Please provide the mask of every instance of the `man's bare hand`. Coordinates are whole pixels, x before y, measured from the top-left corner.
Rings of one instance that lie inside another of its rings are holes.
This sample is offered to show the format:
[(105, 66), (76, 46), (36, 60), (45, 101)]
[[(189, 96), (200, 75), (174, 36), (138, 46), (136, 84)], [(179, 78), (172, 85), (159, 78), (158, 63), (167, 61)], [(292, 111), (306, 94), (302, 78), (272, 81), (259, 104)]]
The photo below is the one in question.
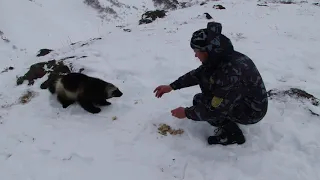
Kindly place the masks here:
[(172, 115), (173, 116), (180, 119), (186, 118), (185, 109), (186, 108), (180, 107), (177, 108), (171, 111)]
[(154, 93), (156, 93), (155, 97), (156, 96), (158, 98), (162, 97), (163, 94), (168, 93), (171, 91), (172, 91), (172, 90), (171, 86), (167, 85), (161, 85), (157, 87), (154, 91)]

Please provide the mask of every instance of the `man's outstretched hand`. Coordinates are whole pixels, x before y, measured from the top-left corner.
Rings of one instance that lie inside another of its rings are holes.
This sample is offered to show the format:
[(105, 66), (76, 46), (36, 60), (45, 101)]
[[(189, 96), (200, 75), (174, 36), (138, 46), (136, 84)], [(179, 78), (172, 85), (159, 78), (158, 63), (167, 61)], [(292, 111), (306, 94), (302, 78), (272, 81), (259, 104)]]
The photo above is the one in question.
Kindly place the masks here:
[(186, 118), (185, 109), (186, 108), (180, 107), (177, 108), (171, 111), (172, 115), (173, 116), (180, 119)]
[[(158, 98), (162, 97), (163, 94), (171, 92), (173, 89), (172, 90), (171, 86), (167, 85), (161, 85), (157, 87), (154, 91), (154, 93), (156, 93), (155, 97), (156, 96)], [(172, 115), (173, 116), (180, 119), (186, 118), (185, 109), (186, 108), (180, 107), (177, 108), (171, 111)]]
[(163, 94), (168, 93), (171, 91), (172, 91), (172, 90), (171, 86), (167, 85), (161, 85), (157, 87), (154, 91), (154, 93), (156, 93), (155, 97), (156, 96), (158, 98), (162, 97)]

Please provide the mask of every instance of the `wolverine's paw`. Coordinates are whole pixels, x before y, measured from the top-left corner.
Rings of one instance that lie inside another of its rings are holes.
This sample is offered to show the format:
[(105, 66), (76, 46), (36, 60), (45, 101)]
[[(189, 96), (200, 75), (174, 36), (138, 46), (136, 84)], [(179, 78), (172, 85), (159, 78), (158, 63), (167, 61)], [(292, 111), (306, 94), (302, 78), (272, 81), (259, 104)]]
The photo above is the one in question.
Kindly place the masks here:
[(70, 101), (66, 100), (62, 103), (62, 107), (64, 108), (68, 108), (67, 107), (74, 103), (74, 101)]
[(66, 108), (70, 105), (66, 104), (63, 104), (62, 107), (64, 108)]
[(94, 106), (92, 102), (87, 100), (83, 98), (80, 98), (79, 101), (80, 106), (87, 111), (94, 114), (98, 113), (102, 110), (101, 109), (95, 106)]
[(101, 112), (101, 109), (99, 108), (94, 108), (87, 110), (87, 111), (93, 114), (95, 114)]
[(105, 100), (101, 100), (99, 101), (95, 104), (102, 106), (107, 106), (111, 105), (111, 103)]

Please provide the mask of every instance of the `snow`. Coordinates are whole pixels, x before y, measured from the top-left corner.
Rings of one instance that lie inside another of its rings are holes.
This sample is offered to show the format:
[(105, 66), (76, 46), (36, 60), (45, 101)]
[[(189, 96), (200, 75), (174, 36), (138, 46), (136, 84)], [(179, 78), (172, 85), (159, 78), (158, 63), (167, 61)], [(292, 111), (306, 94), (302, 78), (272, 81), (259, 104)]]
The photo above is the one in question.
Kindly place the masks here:
[[(125, 180), (129, 179), (150, 180), (176, 179), (195, 180), (205, 179), (234, 180), (238, 179), (245, 180), (320, 180), (320, 141), (320, 124), (319, 117), (311, 115), (307, 108), (319, 113), (320, 109), (306, 101), (302, 102), (286, 97), (270, 100), (268, 113), (260, 123), (249, 126), (241, 126), (247, 140), (244, 145), (218, 146), (208, 146), (205, 138), (213, 133), (214, 128), (203, 122), (196, 122), (186, 119), (180, 120), (171, 116), (170, 110), (180, 106), (191, 106), (193, 94), (199, 93), (199, 87), (194, 87), (172, 92), (159, 99), (155, 98), (153, 92), (154, 88), (161, 84), (168, 84), (188, 71), (197, 67), (199, 63), (189, 46), (189, 40), (192, 32), (206, 26), (207, 21), (201, 14), (206, 12), (223, 25), (223, 33), (230, 37), (236, 49), (252, 58), (261, 72), (268, 89), (287, 89), (291, 87), (300, 88), (320, 98), (320, 64), (319, 57), (320, 27), (317, 18), (320, 14), (320, 8), (309, 3), (293, 4), (268, 4), (269, 7), (258, 6), (256, 1), (239, 1), (209, 2), (205, 5), (192, 7), (169, 12), (167, 17), (146, 25), (138, 25), (139, 14), (117, 23), (113, 22), (103, 24), (104, 31), (98, 31), (100, 20), (95, 11), (80, 1), (43, 1), (41, 7), (34, 2), (13, 0), (7, 0), (1, 3), (0, 29), (11, 42), (6, 43), (0, 39), (1, 70), (11, 65), (15, 69), (0, 74), (1, 87), (0, 96), (0, 164), (1, 170), (0, 179), (21, 180), (73, 180), (104, 179)], [(102, 108), (101, 113), (93, 115), (86, 112), (77, 104), (64, 109), (47, 90), (42, 90), (38, 87), (47, 78), (38, 79), (33, 86), (27, 86), (27, 82), (16, 87), (16, 77), (24, 74), (33, 63), (72, 56), (80, 57), (84, 55), (89, 57), (78, 59), (68, 59), (77, 69), (86, 68), (83, 73), (104, 79), (117, 85), (125, 94), (120, 98), (110, 100), (111, 106)], [(185, 134), (175, 136), (169, 135), (163, 136), (158, 133), (157, 126), (161, 123), (165, 123), (175, 128), (184, 128)], [(17, 103), (20, 96), (28, 90), (36, 92), (30, 102), (25, 104)], [(36, 57), (36, 52), (42, 48), (54, 48), (53, 52), (43, 57)], [(86, 46), (70, 45), (69, 35), (72, 42), (82, 41), (90, 43)], [(219, 11), (212, 8), (213, 4), (221, 4), (227, 8)], [(131, 33), (114, 26), (124, 23)], [(102, 36), (101, 40), (91, 41), (87, 39)], [(118, 120), (111, 120), (116, 115)]]

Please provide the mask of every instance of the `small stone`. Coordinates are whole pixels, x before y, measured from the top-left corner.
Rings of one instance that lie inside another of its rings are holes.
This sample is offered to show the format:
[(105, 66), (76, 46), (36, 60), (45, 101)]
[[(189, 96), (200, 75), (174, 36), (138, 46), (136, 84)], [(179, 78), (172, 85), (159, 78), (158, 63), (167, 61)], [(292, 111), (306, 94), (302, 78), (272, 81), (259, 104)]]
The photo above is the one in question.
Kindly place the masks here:
[(48, 54), (52, 51), (54, 51), (52, 49), (48, 49), (44, 48), (45, 49), (40, 49), (38, 52), (37, 57), (44, 56)]
[(214, 5), (213, 8), (218, 9), (226, 9), (224, 6), (220, 5)]

